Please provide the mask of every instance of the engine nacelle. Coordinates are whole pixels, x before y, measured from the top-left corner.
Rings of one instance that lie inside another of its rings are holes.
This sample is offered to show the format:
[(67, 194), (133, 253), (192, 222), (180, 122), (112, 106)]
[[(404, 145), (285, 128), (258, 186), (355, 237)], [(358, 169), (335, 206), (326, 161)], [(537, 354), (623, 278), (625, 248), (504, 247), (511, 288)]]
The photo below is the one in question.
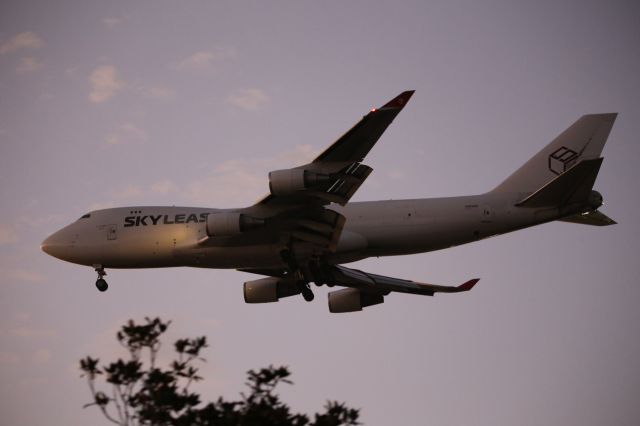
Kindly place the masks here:
[(329, 311), (333, 313), (340, 313), (360, 311), (365, 307), (383, 303), (385, 297), (381, 295), (361, 292), (360, 290), (352, 288), (347, 288), (338, 291), (330, 292), (328, 296)]
[(331, 179), (329, 175), (317, 173), (301, 169), (285, 169), (273, 171), (269, 173), (269, 187), (272, 195), (287, 195), (310, 188), (329, 183)]
[(229, 236), (239, 234), (247, 230), (256, 228), (264, 225), (264, 219), (256, 218), (241, 213), (224, 212), (220, 213), (209, 213), (207, 217), (206, 227), (206, 231), (209, 236)]
[(289, 282), (277, 277), (268, 277), (262, 279), (245, 282), (243, 287), (244, 295), (244, 299), (246, 303), (265, 303), (276, 302), (281, 298), (291, 296), (300, 293), (294, 283)]

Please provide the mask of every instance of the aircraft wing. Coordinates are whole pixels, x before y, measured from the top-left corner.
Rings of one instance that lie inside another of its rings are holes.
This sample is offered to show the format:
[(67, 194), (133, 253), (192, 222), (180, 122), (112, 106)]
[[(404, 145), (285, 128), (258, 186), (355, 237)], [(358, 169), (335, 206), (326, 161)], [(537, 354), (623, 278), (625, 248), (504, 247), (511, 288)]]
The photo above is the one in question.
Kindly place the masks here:
[(348, 131), (310, 163), (291, 169), (275, 171), (269, 174), (271, 194), (258, 201), (258, 205), (303, 205), (316, 204), (324, 205), (334, 202), (342, 205), (346, 204), (373, 169), (361, 163), (365, 157), (391, 123), (408, 102), (415, 91), (405, 91), (379, 108), (374, 108)]
[(290, 271), (301, 271), (307, 276), (311, 275), (307, 265), (318, 262), (324, 255), (335, 251), (346, 220), (344, 216), (328, 207), (330, 203), (346, 204), (370, 173), (372, 169), (361, 162), (393, 120), (404, 107), (414, 92), (405, 91), (379, 108), (371, 110), (354, 126), (310, 163), (290, 169), (278, 170), (269, 173), (270, 194), (252, 206), (237, 212), (210, 213), (207, 220), (207, 235), (199, 240), (196, 249), (214, 246), (230, 246), (275, 245), (279, 247), (280, 257)]
[(366, 293), (376, 293), (385, 295), (391, 292), (397, 292), (424, 295), (432, 296), (436, 293), (440, 292), (445, 293), (454, 293), (468, 291), (472, 289), (480, 279), (472, 279), (458, 286), (446, 286), (417, 282), (395, 278), (383, 276), (345, 267), (338, 265), (332, 265), (322, 268), (322, 272), (326, 283), (332, 285), (336, 285), (354, 288)]
[[(310, 259), (318, 259), (327, 253), (335, 252), (345, 221), (344, 216), (328, 208), (329, 203), (346, 204), (371, 172), (372, 168), (360, 163), (413, 95), (414, 91), (405, 91), (379, 108), (373, 109), (341, 137), (310, 163), (290, 169), (278, 170), (269, 173), (270, 194), (252, 206), (241, 212), (249, 217), (257, 217), (263, 225), (254, 230), (223, 239), (208, 236), (200, 240), (199, 245), (243, 245), (275, 243), (282, 247), (283, 258), (291, 270), (304, 269)], [(215, 218), (210, 214), (209, 219)]]
[(363, 160), (370, 150), (393, 120), (404, 107), (415, 91), (411, 90), (402, 93), (381, 107), (376, 109), (374, 108), (346, 133), (321, 153), (317, 158), (313, 160), (314, 164), (334, 162), (358, 162)]

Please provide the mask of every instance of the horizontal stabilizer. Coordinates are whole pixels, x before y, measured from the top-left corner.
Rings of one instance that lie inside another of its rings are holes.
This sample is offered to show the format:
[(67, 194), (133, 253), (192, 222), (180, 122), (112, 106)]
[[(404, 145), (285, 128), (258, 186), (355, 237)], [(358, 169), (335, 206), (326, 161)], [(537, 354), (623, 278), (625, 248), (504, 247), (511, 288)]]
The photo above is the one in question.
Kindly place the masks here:
[(579, 214), (567, 217), (559, 220), (565, 222), (596, 226), (605, 226), (617, 224), (618, 223), (604, 214), (598, 211), (592, 211), (583, 214)]
[(574, 202), (582, 202), (586, 201), (593, 187), (602, 162), (603, 158), (582, 161), (567, 171), (561, 174), (538, 190), (515, 205), (519, 207), (544, 207), (564, 205)]

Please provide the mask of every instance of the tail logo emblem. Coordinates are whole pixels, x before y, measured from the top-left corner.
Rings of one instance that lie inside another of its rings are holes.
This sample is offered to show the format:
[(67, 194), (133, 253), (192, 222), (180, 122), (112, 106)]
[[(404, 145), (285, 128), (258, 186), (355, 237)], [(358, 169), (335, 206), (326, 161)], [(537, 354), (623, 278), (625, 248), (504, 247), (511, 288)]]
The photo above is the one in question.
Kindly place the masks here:
[(579, 156), (577, 152), (573, 150), (563, 146), (555, 151), (549, 155), (548, 163), (548, 167), (551, 172), (557, 175), (559, 175), (563, 173), (570, 168), (576, 163)]

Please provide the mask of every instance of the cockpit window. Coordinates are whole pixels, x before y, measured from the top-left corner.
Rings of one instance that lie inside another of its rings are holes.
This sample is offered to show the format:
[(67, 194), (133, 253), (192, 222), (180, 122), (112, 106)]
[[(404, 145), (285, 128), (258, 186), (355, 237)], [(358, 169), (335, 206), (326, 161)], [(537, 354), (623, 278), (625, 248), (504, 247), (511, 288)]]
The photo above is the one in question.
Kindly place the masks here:
[(92, 215), (89, 213), (86, 214), (80, 217), (82, 218), (79, 219), (83, 219), (88, 218)]

